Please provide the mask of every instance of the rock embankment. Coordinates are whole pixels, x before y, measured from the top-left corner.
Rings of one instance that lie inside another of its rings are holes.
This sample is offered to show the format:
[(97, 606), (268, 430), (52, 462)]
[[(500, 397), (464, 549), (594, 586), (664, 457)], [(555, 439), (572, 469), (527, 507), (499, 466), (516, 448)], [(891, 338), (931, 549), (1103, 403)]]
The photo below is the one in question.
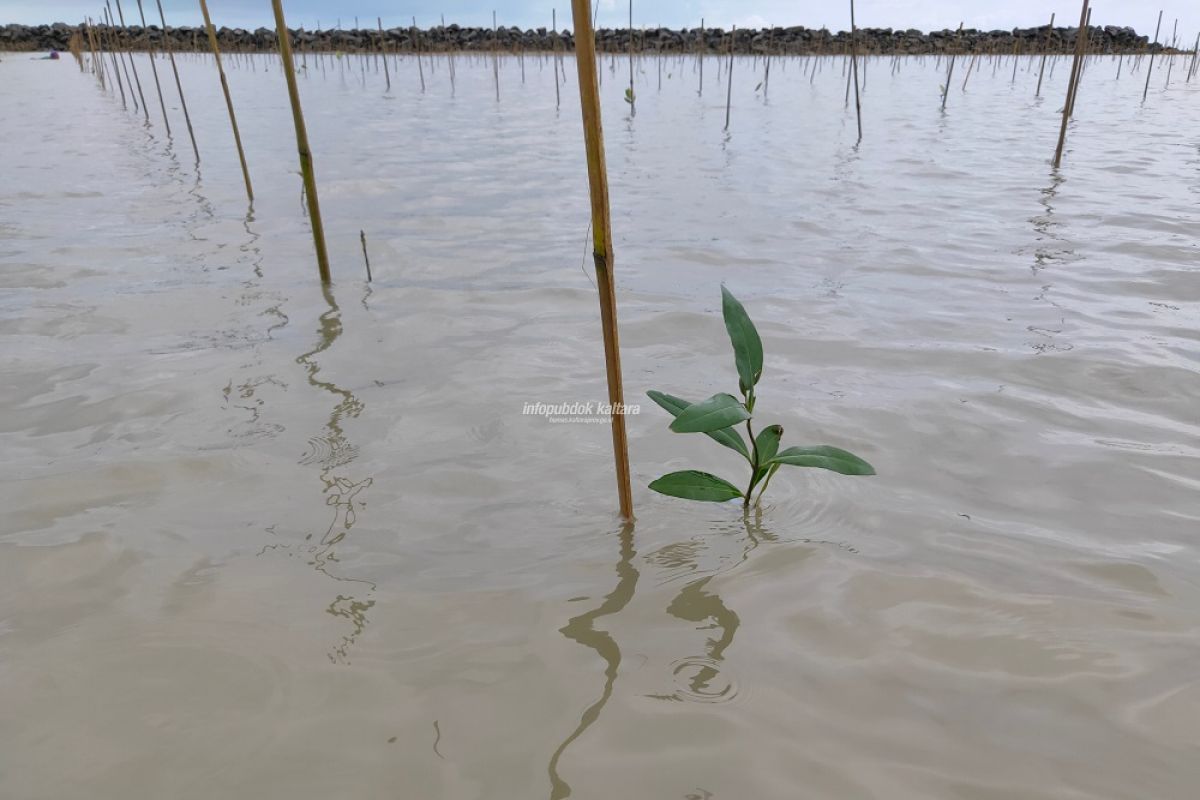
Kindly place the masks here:
[[(573, 50), (571, 32), (555, 33), (546, 29), (476, 28), (451, 25), (422, 30), (414, 29), (293, 31), (295, 45), (306, 49), (351, 52), (377, 49), (382, 45), (390, 51), (434, 50), (481, 51), (495, 47), (503, 51), (551, 50), (555, 45)], [(1006, 30), (921, 31), (866, 28), (857, 31), (858, 51), (877, 54), (997, 53), (1068, 52), (1074, 49), (1078, 29), (1041, 27)], [(739, 53), (836, 54), (848, 52), (852, 37), (849, 32), (792, 27), (738, 30), (732, 37), (734, 50)], [(634, 31), (634, 49), (648, 53), (728, 52), (731, 33), (718, 28), (678, 30), (657, 28)], [(28, 26), (11, 24), (0, 27), (0, 50), (65, 50), (78, 27), (57, 22), (52, 25)], [(161, 48), (168, 37), (173, 49), (200, 50), (208, 48), (202, 28), (172, 27), (166, 35), (159, 27), (114, 29), (114, 36), (130, 49)], [(1163, 49), (1129, 27), (1089, 27), (1088, 44), (1091, 53), (1136, 53)], [(251, 30), (223, 27), (217, 32), (221, 47), (231, 52), (273, 51), (277, 34), (270, 28)], [(596, 32), (597, 48), (603, 52), (627, 52), (630, 32), (624, 29), (601, 29)]]

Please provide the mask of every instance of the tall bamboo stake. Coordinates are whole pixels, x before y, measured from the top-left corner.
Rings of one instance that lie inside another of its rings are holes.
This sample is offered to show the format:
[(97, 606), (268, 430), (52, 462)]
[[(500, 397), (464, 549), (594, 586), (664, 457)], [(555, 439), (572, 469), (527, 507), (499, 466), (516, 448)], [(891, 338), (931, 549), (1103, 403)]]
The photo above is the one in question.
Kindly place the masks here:
[(385, 76), (386, 86), (387, 91), (391, 91), (390, 75), (385, 47), (384, 29), (382, 27), (381, 17), (377, 17), (377, 25), (380, 36), (379, 52), (382, 56)]
[[(942, 99), (941, 110), (945, 110), (947, 100), (952, 78), (956, 54), (951, 52), (949, 62), (948, 71)], [(963, 23), (961, 21), (958, 32), (960, 35), (963, 28)]]
[(862, 135), (861, 105), (858, 78), (857, 43), (854, 0), (850, 0), (851, 28), (851, 47), (852, 69), (856, 110), (858, 140), (861, 141)]
[(556, 98), (556, 111), (560, 108), (561, 100), (559, 84), (558, 63), (558, 35), (556, 17), (556, 9), (552, 9), (552, 50), (553, 58), (552, 63), (554, 75)]
[(191, 142), (195, 153), (197, 164), (200, 160), (200, 156), (196, 142), (179, 75), (171, 46), (170, 33), (165, 21), (161, 0), (156, 0), (164, 35), (164, 44), (173, 72), (177, 90)]
[(310, 151), (295, 73), (290, 36), (286, 23), (281, 0), (272, 0), (282, 67), (286, 81), (292, 110), (299, 158), (304, 184), (321, 282), (326, 285), (331, 281), (312, 156)]
[(422, 94), (425, 92), (425, 82), (424, 78), (420, 52), (420, 33), (416, 23), (415, 15), (412, 19), (413, 23), (413, 45), (418, 67)]
[(1063, 109), (1059, 138), (1053, 163), (1055, 169), (1060, 167), (1070, 113), (1071, 106), (1073, 102), (1076, 80), (1082, 60), (1085, 40), (1084, 31), (1089, 11), (1089, 0), (1083, 0), (1079, 28), (1076, 39), (1076, 50), (1071, 73), (1068, 83), (1068, 93)]
[[(1168, 68), (1166, 78), (1164, 84), (1164, 90), (1168, 89), (1175, 56), (1172, 54), (1168, 60)], [(1177, 43), (1177, 34), (1178, 18), (1175, 19), (1170, 47), (1174, 50), (1176, 49)]]
[[(1151, 49), (1142, 101), (1144, 103), (1146, 99), (1148, 91), (1148, 86), (1150, 81), (1152, 70), (1154, 56), (1155, 54), (1153, 49)], [(1154, 40), (1154, 45), (1157, 45), (1159, 32), (1161, 25), (1163, 11), (1160, 9)]]
[(613, 260), (610, 212), (595, 52), (595, 41), (590, 16), (589, 0), (572, 0), (577, 64), (590, 191), (593, 234), (593, 253), (600, 304), (609, 398), (614, 410), (612, 417), (612, 433), (620, 512), (623, 517), (631, 520), (633, 513), (625, 420), (623, 409), (623, 394), (614, 282), (612, 274)]
[(498, 75), (498, 31), (496, 21), (496, 12), (493, 10), (493, 37), (492, 50), (496, 100), (499, 101), (500, 97)]
[(1049, 44), (1050, 36), (1053, 31), (1053, 27), (1056, 15), (1052, 13), (1048, 31), (1043, 47), (1044, 47), (1038, 78), (1037, 88), (1035, 92), (1035, 97), (1040, 97), (1040, 89), (1042, 84)]
[(153, 48), (149, 38), (149, 34), (145, 19), (142, 0), (137, 0), (139, 13), (141, 20), (145, 45), (150, 62), (166, 130), (168, 136), (171, 136), (170, 126), (163, 99), (161, 87), (155, 61), (155, 56)]
[(633, 0), (629, 0), (629, 36), (628, 47), (629, 79), (628, 100), (630, 104), (631, 117), (636, 114), (634, 87), (634, 40), (633, 17)]
[(124, 109), (127, 109), (127, 104), (123, 88), (123, 83), (121, 77), (121, 70), (117, 63), (116, 48), (112, 31), (113, 27), (110, 16), (105, 8), (105, 31), (109, 40), (109, 55), (112, 63)]
[(698, 45), (699, 59), (698, 63), (699, 77), (698, 96), (702, 96), (703, 84), (703, 69), (706, 45), (704, 19), (702, 16), (700, 28), (700, 39)]
[(730, 122), (731, 108), (732, 80), (732, 71), (734, 55), (734, 43), (736, 35), (736, 25), (732, 26), (729, 50), (729, 62), (727, 78), (727, 103), (725, 123), (725, 130), (728, 131)]
[(1070, 107), (1068, 112), (1069, 116), (1073, 118), (1075, 102), (1078, 95), (1078, 89), (1082, 79), (1087, 63), (1087, 48), (1088, 44), (1092, 9), (1089, 7), (1085, 24), (1080, 33), (1083, 38), (1083, 54), (1079, 71), (1075, 78), (1075, 82), (1074, 87), (1070, 94)]
[(222, 63), (221, 56), (215, 29), (211, 21), (206, 0), (199, 0), (200, 5), (210, 45), (213, 53), (229, 116), (249, 201), (253, 204), (253, 190), (241, 141), (239, 130), (228, 84)]
[[(131, 52), (128, 55), (130, 65), (132, 66), (134, 80), (141, 103), (146, 122), (149, 123), (148, 109), (143, 94), (139, 76), (136, 67), (136, 63)], [(122, 31), (127, 31), (123, 16), (123, 12), (120, 0), (116, 0), (116, 7), (121, 25)]]
[(117, 30), (116, 25), (116, 18), (113, 16), (109, 0), (105, 0), (106, 5), (105, 10), (109, 28), (110, 41), (113, 47), (113, 52), (116, 57), (120, 67), (125, 73), (125, 84), (130, 87), (129, 98), (134, 105), (136, 113), (140, 109), (138, 98), (134, 93), (134, 82), (130, 76), (130, 72), (127, 62), (132, 60), (130, 55), (125, 51), (121, 37), (123, 29)]

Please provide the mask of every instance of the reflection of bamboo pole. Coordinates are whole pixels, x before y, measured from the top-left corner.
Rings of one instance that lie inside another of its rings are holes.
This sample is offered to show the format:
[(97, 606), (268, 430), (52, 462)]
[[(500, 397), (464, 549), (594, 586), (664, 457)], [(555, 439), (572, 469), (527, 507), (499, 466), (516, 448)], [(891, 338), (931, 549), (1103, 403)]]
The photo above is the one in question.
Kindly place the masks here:
[(1055, 18), (1055, 13), (1052, 13), (1041, 62), (1038, 78), (1037, 88), (1035, 92), (1035, 97), (1039, 97), (1044, 73), (1047, 55), (1049, 48), (1050, 37), (1053, 32), (1053, 26)]
[[(1154, 55), (1154, 50), (1150, 48), (1150, 56), (1148, 65), (1142, 102), (1145, 102), (1148, 91), (1148, 86), (1150, 81), (1152, 70)], [(1161, 26), (1162, 10), (1160, 10), (1154, 39), (1154, 45), (1157, 45), (1159, 32)]]
[(613, 262), (611, 224), (593, 29), (589, 13), (590, 0), (572, 0), (575, 35), (576, 56), (589, 180), (593, 231), (593, 254), (600, 302), (607, 375), (609, 400), (614, 409), (612, 416), (612, 432), (620, 512), (625, 518), (631, 518), (633, 513), (625, 420), (623, 412), (623, 392), (617, 324), (615, 291), (612, 273)]
[(164, 35), (164, 44), (172, 69), (185, 120), (198, 164), (200, 157), (188, 111), (171, 45), (170, 32), (166, 25), (162, 7), (161, 0), (156, 0)]
[(206, 0), (199, 0), (210, 44), (215, 60), (228, 111), (249, 201), (253, 203), (253, 191), (234, 109), (225, 73), (223, 69), (220, 52), (215, 29), (211, 21), (207, 7)]
[(141, 20), (143, 32), (146, 48), (150, 62), (165, 126), (168, 136), (170, 136), (170, 129), (169, 122), (165, 108), (158, 74), (155, 62), (155, 56), (153, 48), (149, 38), (149, 33), (146, 25), (142, 0), (137, 0), (139, 13)]
[(1068, 83), (1068, 93), (1063, 109), (1060, 133), (1053, 164), (1056, 169), (1060, 166), (1071, 108), (1074, 98), (1074, 91), (1083, 53), (1085, 39), (1083, 33), (1089, 11), (1089, 0), (1083, 0), (1080, 21), (1080, 27), (1076, 39), (1076, 50), (1071, 73)]
[(295, 73), (290, 37), (286, 24), (281, 0), (272, 0), (277, 29), (279, 50), (292, 108), (299, 157), (304, 183), (321, 281), (326, 285), (331, 281), (312, 158), (307, 136)]

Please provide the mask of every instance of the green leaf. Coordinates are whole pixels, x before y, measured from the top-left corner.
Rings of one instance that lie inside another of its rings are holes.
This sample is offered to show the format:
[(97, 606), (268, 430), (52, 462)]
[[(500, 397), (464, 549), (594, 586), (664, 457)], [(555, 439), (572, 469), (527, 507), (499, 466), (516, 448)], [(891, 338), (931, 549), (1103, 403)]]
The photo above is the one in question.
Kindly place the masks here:
[(846, 475), (868, 476), (876, 474), (874, 468), (864, 460), (844, 450), (830, 446), (816, 446), (812, 447), (791, 447), (779, 452), (771, 461), (776, 463), (802, 467), (820, 468)]
[(700, 432), (705, 433), (726, 428), (750, 418), (750, 414), (739, 400), (731, 395), (723, 393), (718, 393), (705, 400), (690, 406), (681, 412), (670, 425), (671, 430), (680, 433)]
[(722, 285), (722, 307), (725, 324), (735, 353), (735, 362), (743, 392), (750, 392), (761, 376), (763, 365), (763, 350), (761, 340), (757, 331), (741, 303)]
[(687, 470), (666, 474), (649, 484), (650, 489), (665, 495), (692, 500), (714, 502), (722, 502), (743, 497), (742, 492), (730, 483), (709, 473), (693, 470)]
[[(738, 452), (749, 461), (751, 457), (749, 449), (740, 434), (734, 428), (727, 428), (705, 433), (708, 436), (720, 444)], [(673, 416), (677, 417), (686, 409), (692, 405), (692, 403), (677, 397), (654, 390), (650, 390), (646, 393), (653, 401)]]
[(759, 464), (766, 465), (777, 453), (783, 430), (781, 425), (771, 425), (761, 430), (755, 440)]

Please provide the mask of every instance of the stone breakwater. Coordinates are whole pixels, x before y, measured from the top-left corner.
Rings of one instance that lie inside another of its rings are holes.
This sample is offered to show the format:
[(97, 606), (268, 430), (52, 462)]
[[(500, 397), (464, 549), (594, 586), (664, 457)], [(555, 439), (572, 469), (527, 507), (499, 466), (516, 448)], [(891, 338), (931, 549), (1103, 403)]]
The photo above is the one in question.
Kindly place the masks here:
[[(556, 33), (543, 28), (523, 30), (513, 27), (496, 29), (449, 26), (426, 29), (403, 28), (350, 30), (292, 31), (294, 44), (302, 49), (352, 52), (378, 50), (383, 45), (389, 52), (436, 51), (545, 51), (557, 46), (573, 51), (572, 33)], [(922, 31), (866, 28), (857, 31), (858, 52), (877, 54), (995, 53), (1071, 52), (1079, 29), (1040, 27), (1005, 30)], [(849, 52), (851, 33), (799, 27), (737, 30), (732, 36), (732, 47), (737, 53), (834, 54)], [(716, 28), (679, 30), (657, 28), (634, 30), (634, 48), (642, 53), (720, 53), (729, 51), (731, 32)], [(0, 50), (66, 50), (78, 26), (56, 23), (52, 25), (28, 26), (11, 24), (0, 27)], [(128, 49), (161, 48), (168, 37), (174, 50), (207, 50), (207, 41), (203, 28), (181, 27), (164, 31), (156, 26), (114, 29), (113, 34)], [(1088, 50), (1092, 53), (1137, 53), (1164, 50), (1128, 27), (1089, 27)], [(217, 32), (221, 47), (231, 52), (274, 51), (276, 44), (276, 31), (266, 28), (251, 30), (223, 27)], [(628, 29), (601, 29), (596, 32), (597, 49), (603, 52), (627, 52), (631, 40)]]

